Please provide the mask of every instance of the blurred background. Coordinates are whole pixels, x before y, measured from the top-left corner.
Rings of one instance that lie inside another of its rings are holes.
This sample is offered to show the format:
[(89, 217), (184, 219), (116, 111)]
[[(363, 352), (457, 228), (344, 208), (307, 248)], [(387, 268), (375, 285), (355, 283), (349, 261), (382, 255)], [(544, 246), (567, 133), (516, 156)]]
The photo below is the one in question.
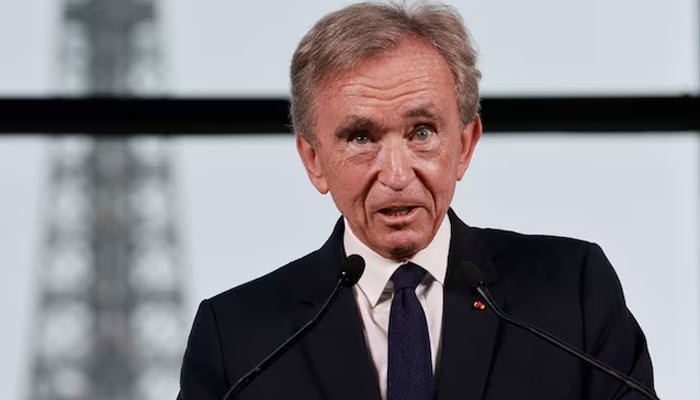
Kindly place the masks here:
[[(329, 196), (320, 196), (308, 181), (297, 157), (292, 135), (186, 135), (95, 138), (82, 132), (60, 137), (46, 134), (0, 134), (0, 315), (4, 316), (0, 337), (0, 399), (174, 399), (178, 389), (179, 362), (196, 307), (200, 300), (261, 275), (322, 245), (339, 215)], [(628, 304), (646, 333), (655, 369), (658, 395), (664, 399), (700, 399), (700, 138), (697, 132), (534, 132), (490, 133), (488, 125), (466, 178), (458, 186), (453, 207), (471, 225), (576, 237), (600, 243), (621, 277)], [(0, 98), (76, 96), (99, 94), (172, 97), (287, 98), (289, 63), (298, 40), (321, 15), (351, 2), (345, 1), (91, 0), (0, 0)], [(678, 97), (700, 95), (700, 0), (466, 0), (448, 2), (460, 10), (480, 50), (483, 96), (500, 98), (642, 96)], [(548, 109), (541, 109), (537, 116), (548, 119)]]

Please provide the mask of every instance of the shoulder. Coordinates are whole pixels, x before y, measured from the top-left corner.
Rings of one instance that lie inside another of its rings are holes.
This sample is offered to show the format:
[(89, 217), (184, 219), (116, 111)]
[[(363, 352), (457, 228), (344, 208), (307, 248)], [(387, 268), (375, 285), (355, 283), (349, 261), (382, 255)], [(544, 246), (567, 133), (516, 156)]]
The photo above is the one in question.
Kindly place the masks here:
[(207, 354), (222, 354), (221, 364), (237, 370), (234, 375), (241, 374), (261, 359), (279, 344), (283, 342), (300, 320), (306, 319), (313, 308), (304, 303), (304, 294), (309, 291), (309, 286), (314, 284), (312, 271), (319, 269), (318, 254), (315, 252), (287, 264), (261, 277), (218, 294), (201, 302), (196, 314), (188, 347)]
[(536, 234), (524, 234), (512, 231), (488, 228), (470, 228), (481, 242), (498, 272), (511, 273), (523, 272), (529, 275), (550, 274), (558, 272), (579, 273), (581, 268), (592, 263), (594, 267), (603, 264), (609, 264), (600, 247), (596, 244), (588, 241), (566, 237)]
[(482, 245), (490, 261), (501, 289), (513, 303), (534, 307), (533, 302), (558, 303), (558, 306), (571, 306), (570, 311), (581, 310), (592, 301), (600, 301), (617, 307), (625, 305), (622, 290), (617, 274), (600, 247), (594, 243), (578, 239), (557, 236), (524, 234), (505, 230), (477, 228), (469, 228)]
[(497, 288), (503, 291), (511, 306), (515, 309), (524, 308), (520, 312), (527, 313), (527, 308), (537, 309), (537, 304), (549, 304), (553, 308), (568, 308), (572, 315), (584, 313), (588, 310), (594, 309), (598, 311), (608, 308), (625, 308), (625, 303), (621, 285), (617, 274), (601, 248), (595, 243), (577, 239), (557, 236), (524, 234), (499, 229), (467, 228), (472, 230), (489, 255), (492, 267), (496, 274), (498, 283)]
[(219, 323), (221, 329), (228, 328), (240, 330), (244, 326), (263, 328), (278, 325), (297, 316), (299, 312), (306, 313), (308, 305), (329, 294), (338, 278), (342, 256), (342, 248), (341, 241), (343, 229), (342, 220), (339, 220), (327, 241), (318, 249), (300, 258), (290, 262), (263, 276), (225, 291), (203, 301), (201, 308), (208, 308), (213, 316)]
[(203, 301), (212, 307), (215, 313), (222, 312), (229, 314), (246, 314), (245, 310), (255, 309), (256, 313), (266, 310), (271, 311), (283, 306), (296, 297), (300, 287), (308, 283), (309, 276), (313, 276), (313, 271), (319, 267), (318, 250), (276, 269), (273, 271), (253, 280), (227, 290)]
[(488, 228), (471, 228), (483, 242), (494, 257), (506, 257), (510, 255), (520, 257), (562, 257), (582, 256), (592, 248), (598, 247), (596, 244), (583, 240), (567, 237), (537, 234), (525, 234), (507, 230)]

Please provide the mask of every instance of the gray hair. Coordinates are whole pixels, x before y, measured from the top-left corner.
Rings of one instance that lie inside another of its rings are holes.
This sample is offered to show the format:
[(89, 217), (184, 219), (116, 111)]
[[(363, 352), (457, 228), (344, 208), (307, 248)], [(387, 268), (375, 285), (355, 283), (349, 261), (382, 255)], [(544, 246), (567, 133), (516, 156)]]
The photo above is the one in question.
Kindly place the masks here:
[(476, 66), (477, 56), (461, 17), (455, 9), (447, 5), (422, 3), (413, 6), (395, 3), (385, 4), (365, 2), (349, 6), (329, 14), (319, 20), (302, 39), (293, 56), (290, 70), (291, 86), (291, 98), (290, 115), (295, 132), (303, 134), (308, 143), (317, 144), (314, 129), (315, 90), (329, 77), (349, 71), (364, 61), (395, 48), (409, 35), (429, 42), (444, 58), (453, 74), (461, 122), (465, 125), (474, 120), (479, 110), (479, 91), (478, 84), (481, 74)]

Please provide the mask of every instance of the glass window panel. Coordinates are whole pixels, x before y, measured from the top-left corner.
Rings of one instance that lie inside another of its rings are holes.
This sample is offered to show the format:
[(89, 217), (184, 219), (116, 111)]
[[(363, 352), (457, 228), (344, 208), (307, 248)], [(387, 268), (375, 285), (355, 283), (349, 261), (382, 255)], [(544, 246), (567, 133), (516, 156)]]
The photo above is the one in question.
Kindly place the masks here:
[[(700, 76), (698, 20), (700, 12), (697, 0), (621, 0), (613, 2), (604, 0), (462, 1), (447, 1), (460, 9), (481, 50), (484, 93), (488, 95), (663, 94), (698, 92)], [(320, 16), (350, 2), (346, 1), (307, 1), (302, 8), (293, 2), (266, 0), (245, 3), (222, 0), (200, 2), (173, 0), (159, 2), (159, 40), (165, 68), (157, 71), (158, 76), (164, 76), (164, 88), (178, 95), (283, 96), (288, 93), (288, 67), (292, 52), (303, 34)], [(0, 68), (0, 94), (42, 94), (58, 92), (60, 25), (58, 19), (61, 2), (42, 0), (0, 3), (0, 52), (10, 55)]]
[[(583, 1), (542, 0), (528, 1), (508, 0), (504, 1), (448, 1), (460, 10), (480, 49), (484, 74), (483, 87), (485, 94), (557, 94), (564, 95), (598, 93), (674, 93), (698, 91), (699, 68), (698, 0), (627, 0), (611, 2), (605, 0)], [(168, 35), (171, 52), (172, 89), (178, 93), (207, 93), (247, 95), (286, 95), (288, 86), (287, 71), (292, 52), (303, 34), (321, 15), (348, 2), (310, 2), (309, 6), (301, 8), (293, 4), (274, 1), (251, 2), (236, 12), (204, 7), (187, 1), (177, 1), (168, 9), (171, 24)], [(248, 40), (251, 32), (256, 32), (255, 40)], [(261, 21), (265, 21), (265, 29), (258, 28)], [(198, 30), (184, 28), (198, 25)]]
[[(700, 215), (700, 137), (695, 133), (582, 135), (562, 134), (485, 134), (466, 177), (458, 186), (453, 205), (462, 218), (472, 225), (576, 237), (598, 242), (615, 266), (622, 281), (630, 308), (646, 331), (655, 366), (657, 386), (661, 398), (700, 398), (700, 383), (694, 378), (700, 374), (700, 272), (698, 219)], [(268, 272), (317, 248), (326, 239), (339, 215), (329, 196), (320, 196), (308, 180), (296, 153), (293, 138), (290, 134), (271, 137), (182, 137), (175, 140), (174, 153), (181, 232), (190, 276), (187, 296), (190, 319), (199, 300)], [(7, 362), (0, 364), (0, 398), (16, 399), (25, 389), (26, 355), (33, 280), (32, 269), (40, 243), (41, 219), (46, 171), (47, 141), (42, 138), (0, 138), (0, 186), (2, 193), (0, 240), (1, 262), (9, 279), (0, 279), (0, 313), (6, 316), (6, 325), (17, 328), (0, 330), (0, 339)]]

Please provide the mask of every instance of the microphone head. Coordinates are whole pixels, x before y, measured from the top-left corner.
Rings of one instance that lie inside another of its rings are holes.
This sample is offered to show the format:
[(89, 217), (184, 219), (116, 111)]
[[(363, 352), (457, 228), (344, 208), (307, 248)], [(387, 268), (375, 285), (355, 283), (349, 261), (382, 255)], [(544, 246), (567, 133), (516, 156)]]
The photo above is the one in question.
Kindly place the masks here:
[(459, 279), (461, 284), (464, 285), (464, 288), (470, 290), (474, 290), (480, 285), (484, 284), (484, 277), (482, 273), (479, 269), (473, 262), (465, 261), (460, 264), (459, 273)]
[(359, 280), (363, 273), (365, 268), (365, 261), (361, 256), (356, 254), (352, 254), (345, 259), (341, 268), (340, 278), (342, 282), (342, 286), (347, 287), (351, 287), (355, 285)]

